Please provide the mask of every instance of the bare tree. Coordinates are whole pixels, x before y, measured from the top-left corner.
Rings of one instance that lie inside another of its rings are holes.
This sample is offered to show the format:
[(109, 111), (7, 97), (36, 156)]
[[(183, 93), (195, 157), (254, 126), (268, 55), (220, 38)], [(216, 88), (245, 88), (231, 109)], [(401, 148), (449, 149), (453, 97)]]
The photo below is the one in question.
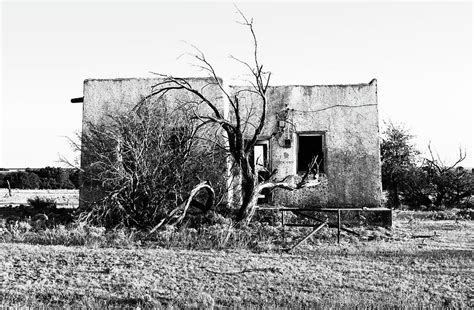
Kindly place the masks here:
[[(252, 38), (253, 46), (253, 62), (246, 62), (232, 56), (232, 58), (243, 65), (250, 74), (249, 87), (238, 91), (232, 94), (224, 87), (222, 80), (218, 77), (214, 68), (201, 51), (194, 47), (196, 51), (192, 56), (197, 63), (197, 66), (206, 72), (210, 79), (209, 85), (217, 86), (222, 93), (229, 106), (230, 112), (227, 118), (219, 108), (218, 102), (207, 97), (201, 89), (195, 89), (187, 79), (155, 73), (161, 77), (163, 81), (155, 85), (152, 92), (148, 97), (162, 96), (171, 91), (183, 91), (191, 94), (194, 99), (192, 103), (198, 106), (203, 104), (209, 108), (211, 113), (200, 113), (196, 108), (194, 118), (200, 121), (200, 126), (211, 125), (218, 125), (225, 133), (225, 139), (226, 143), (223, 147), (232, 160), (233, 166), (237, 171), (240, 181), (239, 188), (240, 200), (237, 207), (237, 220), (244, 223), (248, 223), (254, 214), (260, 192), (264, 189), (271, 191), (277, 188), (288, 190), (294, 190), (320, 184), (318, 179), (309, 180), (309, 171), (318, 166), (315, 158), (308, 167), (308, 172), (301, 178), (292, 176), (288, 176), (279, 180), (274, 179), (275, 171), (271, 172), (266, 180), (261, 180), (250, 158), (252, 152), (265, 124), (268, 104), (267, 93), (271, 76), (270, 72), (264, 70), (264, 66), (260, 62), (258, 56), (258, 41), (254, 30), (253, 19), (248, 19), (241, 11), (237, 9), (242, 19), (241, 24), (249, 29)], [(244, 96), (251, 97), (255, 100), (250, 108), (242, 104), (241, 100)]]
[(428, 147), (430, 158), (425, 158), (422, 168), (427, 174), (430, 185), (430, 197), (433, 205), (439, 207), (443, 205), (447, 207), (459, 207), (465, 198), (470, 199), (474, 190), (474, 177), (472, 173), (458, 165), (466, 159), (466, 152), (459, 149), (459, 157), (453, 164), (449, 164), (443, 161), (437, 153), (436, 157), (433, 152), (430, 143)]

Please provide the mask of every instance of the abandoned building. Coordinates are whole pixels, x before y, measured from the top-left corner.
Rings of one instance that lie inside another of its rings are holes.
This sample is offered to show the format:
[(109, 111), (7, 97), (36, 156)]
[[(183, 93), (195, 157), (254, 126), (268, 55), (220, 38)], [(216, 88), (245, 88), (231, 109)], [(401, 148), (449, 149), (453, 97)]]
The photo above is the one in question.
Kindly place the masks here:
[[(319, 159), (319, 168), (322, 184), (315, 188), (306, 188), (295, 191), (275, 190), (271, 197), (266, 197), (270, 203), (292, 206), (322, 206), (329, 205), (367, 207), (381, 206), (382, 192), (377, 99), (377, 82), (374, 78), (370, 83), (348, 85), (282, 86), (271, 86), (267, 92), (268, 104), (265, 124), (254, 150), (255, 164), (262, 164), (271, 169), (276, 169), (276, 177), (303, 174), (309, 162), (316, 154)], [(159, 79), (90, 79), (85, 81), (83, 98), (74, 99), (83, 102), (83, 130), (87, 130), (87, 122), (99, 122), (103, 115), (111, 111), (127, 111), (144, 97), (150, 94), (151, 87), (159, 82)], [(212, 85), (206, 88), (206, 95), (213, 98), (219, 108), (225, 112), (228, 108), (219, 88)], [(197, 89), (205, 84), (205, 78), (193, 78), (188, 81)], [(81, 189), (80, 200), (87, 200), (89, 196), (86, 189)], [(228, 85), (229, 92), (235, 93), (243, 87)], [(177, 92), (166, 95), (175, 99), (181, 95)], [(251, 94), (246, 99), (248, 105), (252, 101)], [(83, 157), (82, 164), (86, 163)]]

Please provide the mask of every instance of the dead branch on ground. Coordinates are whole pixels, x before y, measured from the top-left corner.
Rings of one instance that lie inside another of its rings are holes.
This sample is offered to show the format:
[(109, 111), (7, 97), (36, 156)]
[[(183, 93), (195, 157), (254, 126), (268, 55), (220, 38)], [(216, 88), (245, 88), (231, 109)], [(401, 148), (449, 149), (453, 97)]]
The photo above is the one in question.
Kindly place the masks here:
[[(193, 206), (198, 208), (204, 213), (208, 211), (212, 208), (214, 201), (215, 194), (213, 189), (208, 182), (202, 182), (192, 189), (188, 198), (176, 208), (169, 212), (168, 216), (162, 220), (150, 231), (150, 235), (157, 230), (165, 225), (169, 225), (174, 226), (182, 222), (186, 215), (190, 206)], [(196, 200), (195, 201), (195, 196), (204, 188), (207, 192), (208, 196), (205, 204), (202, 204)]]

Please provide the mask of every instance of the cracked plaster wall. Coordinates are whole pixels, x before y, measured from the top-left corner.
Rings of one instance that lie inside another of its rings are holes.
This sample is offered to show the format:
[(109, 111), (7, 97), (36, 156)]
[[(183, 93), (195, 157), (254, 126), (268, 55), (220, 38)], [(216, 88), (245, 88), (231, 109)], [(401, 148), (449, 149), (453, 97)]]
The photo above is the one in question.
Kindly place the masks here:
[[(278, 204), (299, 206), (324, 204), (335, 205), (379, 206), (381, 202), (381, 182), (379, 137), (376, 80), (366, 84), (306, 86), (280, 86), (270, 87), (268, 91), (268, 105), (266, 123), (261, 136), (270, 137), (270, 159), (271, 169), (277, 169), (276, 177), (279, 178), (296, 173), (297, 147), (297, 134), (302, 133), (324, 133), (325, 141), (325, 167), (326, 173), (323, 177), (321, 186), (290, 192), (282, 190), (276, 190), (273, 195), (274, 202)], [(256, 122), (260, 109), (258, 97), (247, 94), (241, 99), (242, 105), (249, 107), (253, 105), (256, 110), (250, 121)], [(291, 139), (291, 148), (284, 148), (284, 139)], [(244, 88), (242, 87), (231, 87), (234, 93)], [(284, 128), (279, 127), (279, 120), (284, 120)]]

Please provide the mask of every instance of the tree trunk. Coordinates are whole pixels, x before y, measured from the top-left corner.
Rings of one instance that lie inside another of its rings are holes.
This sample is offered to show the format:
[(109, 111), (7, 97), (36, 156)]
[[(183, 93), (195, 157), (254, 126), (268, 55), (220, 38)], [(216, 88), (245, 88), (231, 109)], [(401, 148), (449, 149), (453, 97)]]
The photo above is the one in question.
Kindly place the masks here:
[(8, 188), (8, 193), (10, 198), (12, 196), (11, 192), (11, 188), (9, 180), (6, 180)]
[[(295, 177), (291, 178), (288, 176), (279, 181), (266, 181), (262, 183), (259, 182), (257, 173), (252, 168), (247, 157), (240, 162), (241, 174), (241, 189), (240, 187), (241, 204), (237, 218), (237, 221), (244, 224), (249, 224), (255, 212), (257, 205), (259, 195), (262, 190), (266, 189), (271, 191), (277, 188), (292, 191), (304, 188), (318, 186), (320, 183), (319, 176), (314, 179), (308, 180), (309, 173), (312, 168), (312, 166), (308, 168), (308, 170), (302, 178), (297, 182)], [(316, 162), (314, 158), (313, 165)]]
[(399, 208), (401, 205), (399, 193), (399, 187), (398, 183), (396, 183), (389, 188), (388, 189), (388, 202), (391, 207), (395, 208)]
[(253, 170), (249, 162), (248, 156), (241, 161), (241, 190), (240, 188), (241, 204), (237, 217), (237, 221), (245, 224), (248, 224), (253, 216), (257, 203), (259, 194), (258, 189), (258, 179)]

